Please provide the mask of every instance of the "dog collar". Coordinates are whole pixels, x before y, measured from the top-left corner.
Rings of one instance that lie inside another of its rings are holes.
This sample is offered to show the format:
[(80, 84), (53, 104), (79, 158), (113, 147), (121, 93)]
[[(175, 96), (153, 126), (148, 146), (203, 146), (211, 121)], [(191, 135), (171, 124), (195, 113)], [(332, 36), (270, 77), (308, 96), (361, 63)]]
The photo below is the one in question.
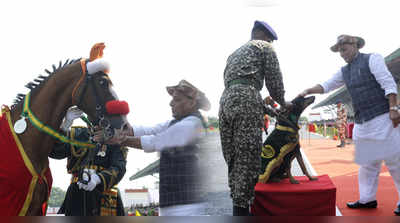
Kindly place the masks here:
[(286, 131), (294, 133), (297, 133), (297, 131), (290, 127), (288, 127), (280, 125), (276, 125), (276, 127), (275, 128), (282, 131)]

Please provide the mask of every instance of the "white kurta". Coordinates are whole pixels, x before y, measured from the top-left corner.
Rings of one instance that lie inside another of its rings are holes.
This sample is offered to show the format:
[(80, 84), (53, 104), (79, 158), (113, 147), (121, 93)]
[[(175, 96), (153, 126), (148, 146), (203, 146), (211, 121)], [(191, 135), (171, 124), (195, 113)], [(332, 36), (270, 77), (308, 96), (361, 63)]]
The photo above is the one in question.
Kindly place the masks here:
[[(149, 153), (152, 152), (159, 152), (171, 148), (182, 147), (193, 144), (205, 136), (203, 125), (201, 120), (195, 116), (189, 116), (169, 127), (171, 120), (152, 127), (137, 126), (133, 126), (134, 134), (136, 136), (140, 136), (141, 144), (144, 151)], [(205, 208), (206, 204), (204, 203), (193, 203), (195, 204), (174, 205), (166, 207), (160, 208), (159, 209), (160, 216), (197, 216), (201, 214)]]
[[(393, 128), (392, 122), (389, 117), (389, 113), (385, 113), (361, 124), (355, 124), (353, 131), (353, 138), (356, 150), (355, 153), (355, 162), (361, 165), (373, 162), (379, 160), (384, 160), (395, 155), (400, 155), (400, 127)], [(388, 70), (382, 56), (378, 54), (371, 54), (369, 61), (369, 67), (371, 72), (375, 77), (381, 88), (385, 90), (385, 96), (392, 93), (397, 94), (397, 86), (392, 75)], [(333, 77), (321, 85), (326, 93), (345, 85), (341, 69), (332, 76)]]
[(198, 140), (204, 136), (202, 121), (196, 116), (189, 116), (169, 127), (170, 121), (165, 122), (152, 127), (137, 126), (133, 126), (134, 136), (140, 136), (141, 144), (144, 151), (149, 153), (152, 152), (160, 152), (166, 149), (180, 147), (196, 143)]

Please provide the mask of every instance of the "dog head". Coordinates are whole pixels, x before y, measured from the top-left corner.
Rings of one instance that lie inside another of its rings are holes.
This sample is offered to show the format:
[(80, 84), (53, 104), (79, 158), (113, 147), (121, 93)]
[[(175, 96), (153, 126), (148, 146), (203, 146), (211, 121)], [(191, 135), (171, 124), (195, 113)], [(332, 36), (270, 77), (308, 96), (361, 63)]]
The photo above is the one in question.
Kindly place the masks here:
[(311, 104), (315, 101), (315, 96), (312, 96), (308, 97), (297, 97), (291, 101), (293, 105), (292, 110), (291, 108), (291, 113), (297, 116), (297, 118), (299, 118), (303, 111)]
[[(297, 97), (291, 101), (292, 105), (293, 106), (289, 109), (283, 114), (281, 115), (284, 117), (288, 120), (297, 125), (297, 123), (302, 113), (308, 106), (314, 102), (315, 98), (315, 96), (311, 96), (309, 97)], [(281, 121), (285, 122), (284, 120)]]

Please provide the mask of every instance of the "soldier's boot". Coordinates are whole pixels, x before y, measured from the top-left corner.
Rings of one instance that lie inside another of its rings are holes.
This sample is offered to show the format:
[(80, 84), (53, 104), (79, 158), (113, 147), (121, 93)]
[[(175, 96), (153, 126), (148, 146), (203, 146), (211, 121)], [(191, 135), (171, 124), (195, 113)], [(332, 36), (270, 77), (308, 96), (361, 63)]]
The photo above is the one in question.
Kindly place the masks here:
[(339, 148), (345, 147), (345, 141), (343, 140), (340, 141), (342, 142), (338, 145), (336, 146), (339, 147), (341, 147)]
[(235, 206), (234, 204), (233, 209), (233, 216), (249, 216), (249, 207), (243, 208), (244, 207)]

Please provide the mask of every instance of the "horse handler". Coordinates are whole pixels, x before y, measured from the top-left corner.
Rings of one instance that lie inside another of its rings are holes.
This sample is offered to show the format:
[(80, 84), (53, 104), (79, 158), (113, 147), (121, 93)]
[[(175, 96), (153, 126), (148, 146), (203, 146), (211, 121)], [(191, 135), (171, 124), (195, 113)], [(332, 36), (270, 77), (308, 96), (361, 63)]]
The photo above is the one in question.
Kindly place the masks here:
[[(352, 202), (348, 202), (347, 206), (354, 209), (367, 208), (376, 208), (378, 204), (376, 199), (376, 195), (381, 167), (383, 160), (388, 168), (400, 197), (400, 127), (398, 127), (400, 120), (399, 108), (397, 104), (397, 86), (392, 75), (386, 65), (383, 57), (379, 54), (374, 53), (368, 54), (360, 53), (359, 50), (364, 46), (365, 42), (363, 38), (349, 35), (341, 35), (337, 38), (337, 42), (329, 49), (334, 52), (339, 52), (341, 57), (348, 63), (344, 66), (327, 81), (305, 90), (298, 95), (304, 96), (310, 94), (321, 93), (326, 93), (345, 85), (351, 97), (355, 115), (355, 121), (353, 138), (355, 145), (355, 162), (360, 165), (358, 176), (359, 188), (359, 200)], [(400, 198), (394, 211), (395, 215), (400, 215)]]
[[(206, 124), (198, 109), (209, 110), (211, 106), (209, 101), (203, 92), (202, 92), (186, 80), (181, 80), (178, 85), (167, 87), (167, 91), (172, 97), (170, 104), (172, 111), (173, 119), (157, 125), (153, 127), (135, 126), (130, 130), (123, 132), (116, 132), (114, 138), (105, 143), (118, 144), (143, 150), (148, 153), (153, 152), (160, 152), (160, 170), (159, 203), (160, 207), (159, 216), (196, 216), (204, 214), (206, 206), (205, 199), (205, 189), (203, 174), (200, 167), (199, 156), (201, 149), (200, 145), (205, 136), (205, 130)], [(96, 132), (95, 141), (101, 141), (103, 133)]]
[(252, 30), (251, 36), (251, 40), (246, 43), (231, 54), (228, 59), (224, 74), (224, 81), (225, 89), (220, 99), (219, 118), (220, 134), (223, 154), (228, 167), (228, 173), (229, 185), (233, 202), (233, 216), (245, 216), (249, 215), (249, 205), (253, 202), (254, 196), (254, 189), (259, 177), (261, 166), (262, 134), (264, 111), (264, 103), (259, 92), (263, 87), (264, 81), (272, 98), (282, 106), (286, 106), (284, 98), (284, 88), (278, 59), (274, 50), (271, 44), (273, 40), (277, 40), (277, 35), (269, 25), (264, 22), (256, 21)]
[[(85, 148), (75, 147), (67, 143), (57, 143), (48, 157), (56, 159), (61, 159), (68, 158), (67, 167), (68, 173), (72, 174), (71, 182), (66, 193), (65, 199), (58, 213), (68, 216), (120, 216), (125, 215), (122, 201), (119, 189), (116, 186), (123, 177), (126, 171), (126, 165), (127, 149), (117, 145), (108, 145), (101, 148)], [(63, 122), (61, 128), (70, 138), (85, 142), (90, 141), (90, 129), (85, 127), (74, 127), (70, 128), (74, 119), (80, 118), (83, 112), (77, 108), (71, 107), (67, 112)], [(83, 179), (90, 181), (86, 184), (80, 183), (80, 175), (84, 170), (89, 178)], [(90, 157), (91, 152), (94, 152), (94, 157)], [(88, 157), (90, 162), (85, 162)]]

